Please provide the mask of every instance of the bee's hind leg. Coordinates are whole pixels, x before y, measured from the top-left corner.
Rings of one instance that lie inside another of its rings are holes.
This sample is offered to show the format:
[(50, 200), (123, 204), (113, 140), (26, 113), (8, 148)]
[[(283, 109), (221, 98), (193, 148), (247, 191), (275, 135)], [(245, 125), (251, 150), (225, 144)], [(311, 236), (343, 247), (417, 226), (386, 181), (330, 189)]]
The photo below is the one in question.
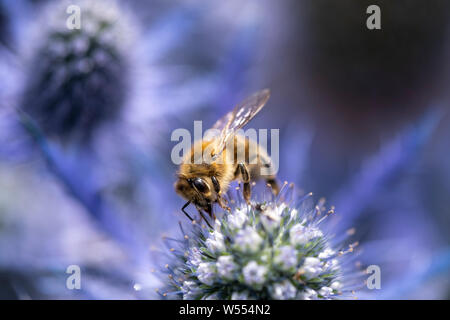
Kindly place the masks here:
[(271, 158), (264, 152), (259, 154), (259, 167), (260, 175), (259, 177), (264, 179), (269, 187), (270, 187), (272, 192), (275, 196), (279, 194), (280, 188), (277, 181), (276, 177), (276, 173), (273, 168)]
[(272, 192), (274, 195), (278, 195), (280, 190), (278, 183), (275, 177), (271, 177), (266, 179), (267, 184), (269, 185), (272, 190)]
[(251, 192), (250, 179), (250, 175), (248, 170), (245, 164), (243, 163), (239, 163), (238, 166), (242, 178), (243, 184), (243, 194), (244, 198), (248, 205), (249, 203), (250, 205)]

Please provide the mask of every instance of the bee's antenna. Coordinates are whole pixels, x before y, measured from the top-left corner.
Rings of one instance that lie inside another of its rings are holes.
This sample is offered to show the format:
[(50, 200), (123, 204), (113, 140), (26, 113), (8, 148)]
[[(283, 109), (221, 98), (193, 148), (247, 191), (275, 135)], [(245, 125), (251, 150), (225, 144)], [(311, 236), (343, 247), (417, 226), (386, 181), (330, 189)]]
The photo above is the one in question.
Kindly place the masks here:
[(202, 209), (198, 209), (199, 213), (203, 219), (209, 227), (210, 229), (214, 229), (213, 228), (205, 216), (201, 210)]
[(189, 202), (185, 203), (181, 210), (182, 210), (183, 213), (187, 216), (190, 221), (193, 221), (193, 218), (184, 210), (191, 202), (192, 201), (187, 201)]

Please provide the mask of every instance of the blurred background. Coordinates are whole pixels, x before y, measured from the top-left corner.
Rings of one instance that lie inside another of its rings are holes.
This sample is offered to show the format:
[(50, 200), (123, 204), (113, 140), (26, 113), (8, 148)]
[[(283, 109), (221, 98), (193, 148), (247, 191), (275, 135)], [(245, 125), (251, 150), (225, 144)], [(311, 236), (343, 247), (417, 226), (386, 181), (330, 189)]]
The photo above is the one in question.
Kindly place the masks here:
[[(333, 222), (337, 233), (353, 227), (364, 250), (359, 258), (364, 265), (378, 264), (382, 271), (382, 290), (365, 290), (359, 297), (371, 299), (450, 299), (450, 100), (449, 1), (400, 0), (396, 1), (361, 0), (205, 1), (196, 0), (100, 1), (1, 0), (0, 9), (0, 299), (153, 299), (161, 280), (151, 271), (162, 266), (159, 251), (163, 250), (162, 235), (178, 236), (178, 221), (186, 220), (180, 210), (184, 202), (172, 190), (177, 168), (171, 161), (171, 132), (179, 127), (193, 130), (193, 120), (203, 120), (204, 130), (252, 92), (269, 87), (273, 95), (266, 106), (252, 122), (251, 128), (280, 128), (280, 180), (294, 182), (298, 188), (324, 198), (338, 210)], [(67, 266), (80, 265), (82, 272), (82, 290), (66, 289)], [(376, 3), (381, 9), (381, 30), (368, 30), (366, 8)], [(81, 29), (67, 29), (68, 5), (77, 4), (81, 10)]]

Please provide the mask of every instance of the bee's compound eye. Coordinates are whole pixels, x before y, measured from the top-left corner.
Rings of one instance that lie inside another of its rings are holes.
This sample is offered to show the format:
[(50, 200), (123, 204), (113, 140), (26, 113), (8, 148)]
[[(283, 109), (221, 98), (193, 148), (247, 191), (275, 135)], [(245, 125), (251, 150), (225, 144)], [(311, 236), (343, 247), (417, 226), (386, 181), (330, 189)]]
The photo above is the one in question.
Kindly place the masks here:
[(208, 186), (204, 180), (200, 178), (194, 178), (192, 182), (194, 187), (200, 192), (202, 193), (206, 192), (209, 188)]

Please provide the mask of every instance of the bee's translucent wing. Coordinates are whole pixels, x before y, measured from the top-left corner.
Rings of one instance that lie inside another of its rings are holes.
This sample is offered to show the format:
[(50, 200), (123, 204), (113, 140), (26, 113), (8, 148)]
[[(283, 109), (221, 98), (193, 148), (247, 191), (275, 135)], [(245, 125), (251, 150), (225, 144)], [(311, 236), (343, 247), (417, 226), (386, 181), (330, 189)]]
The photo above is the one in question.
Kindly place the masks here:
[(214, 154), (213, 158), (219, 156), (226, 146), (227, 142), (236, 135), (236, 131), (240, 129), (248, 123), (264, 106), (270, 96), (270, 89), (265, 89), (258, 92), (247, 98), (239, 104), (230, 112), (216, 122), (212, 128), (220, 130), (222, 131), (216, 141), (216, 145), (214, 148)]
[(221, 136), (222, 132), (224, 129), (228, 124), (231, 118), (232, 114), (233, 111), (230, 111), (224, 116), (215, 122), (215, 123), (210, 129), (205, 132), (204, 137), (204, 141), (211, 141), (215, 140), (219, 137)]

